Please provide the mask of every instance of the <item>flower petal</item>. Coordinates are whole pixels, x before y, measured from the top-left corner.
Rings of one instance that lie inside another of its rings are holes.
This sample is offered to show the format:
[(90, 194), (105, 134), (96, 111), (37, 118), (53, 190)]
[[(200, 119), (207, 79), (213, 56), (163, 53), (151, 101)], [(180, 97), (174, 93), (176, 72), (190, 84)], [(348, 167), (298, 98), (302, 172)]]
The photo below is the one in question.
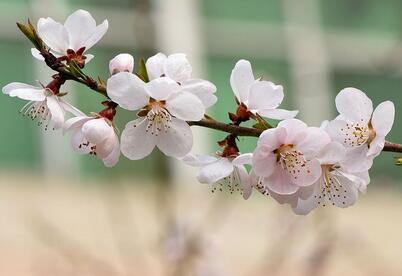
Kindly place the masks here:
[(61, 54), (65, 54), (69, 46), (69, 34), (66, 28), (61, 24), (48, 17), (49, 18), (40, 18), (37, 25), (37, 30), (39, 35), (44, 42), (48, 46), (53, 50)]
[(201, 168), (197, 176), (197, 178), (200, 183), (211, 184), (215, 183), (230, 175), (233, 172), (234, 168), (232, 162), (231, 162), (226, 158), (221, 158), (216, 161)]
[(41, 52), (35, 48), (31, 48), (31, 53), (33, 57), (41, 61), (44, 61), (45, 60), (43, 56), (39, 53)]
[(96, 20), (92, 17), (90, 13), (84, 10), (77, 10), (68, 17), (65, 22), (64, 25), (69, 35), (69, 45), (70, 49), (76, 51), (85, 46), (84, 44), (89, 38), (95, 30), (96, 26)]
[(132, 73), (134, 68), (134, 57), (131, 55), (126, 53), (122, 53), (114, 57), (109, 63), (109, 69), (110, 75), (113, 75), (120, 72), (127, 72)]
[(201, 155), (187, 154), (182, 160), (184, 163), (190, 166), (197, 167), (201, 167), (206, 165), (217, 161), (218, 160), (216, 157), (208, 155)]
[(273, 128), (263, 131), (258, 140), (258, 145), (264, 145), (272, 151), (273, 151), (281, 146), (281, 145), (285, 143), (285, 140), (287, 136), (287, 132), (285, 128), (281, 127), (276, 127), (278, 128)]
[(15, 82), (9, 84), (5, 86), (2, 90), (4, 94), (7, 94), (12, 97), (17, 97), (21, 99), (32, 101), (44, 101), (46, 98), (45, 90), (42, 88), (40, 88), (26, 84), (22, 83)]
[(291, 171), (289, 174), (292, 181), (297, 185), (303, 187), (311, 185), (315, 182), (321, 177), (322, 173), (321, 165), (319, 161), (317, 159), (313, 159), (308, 161), (307, 161), (304, 166), (298, 166), (296, 171)]
[(112, 151), (107, 157), (103, 159), (103, 163), (104, 163), (106, 167), (112, 167), (116, 165), (118, 163), (120, 155), (120, 147), (119, 140), (116, 134), (114, 134), (112, 144), (113, 142), (113, 149)]
[(140, 78), (135, 75), (131, 73), (125, 72), (121, 72), (110, 77), (107, 82), (107, 93), (110, 98), (115, 102), (119, 104), (123, 108), (130, 110), (137, 110), (147, 105), (149, 101), (149, 96), (144, 88), (145, 84)]
[(257, 113), (262, 116), (268, 118), (278, 120), (292, 119), (292, 118), (296, 117), (299, 111), (297, 110), (291, 111), (283, 109), (264, 109), (262, 110), (258, 110)]
[(277, 194), (282, 195), (288, 195), (293, 194), (297, 191), (299, 187), (292, 182), (288, 173), (285, 171), (279, 166), (276, 166), (278, 167), (274, 169), (274, 173), (270, 176), (266, 178), (263, 180), (265, 184), (269, 189), (270, 190)]
[(232, 162), (234, 165), (239, 166), (247, 164), (252, 164), (252, 160), (253, 154), (251, 153), (244, 153), (246, 154), (242, 154), (236, 157)]
[(208, 108), (215, 104), (217, 100), (217, 98), (214, 94), (217, 90), (215, 85), (208, 81), (199, 79), (190, 79), (182, 82), (181, 85), (182, 89), (191, 93), (197, 96), (201, 101), (204, 104), (205, 108)]
[(234, 170), (237, 174), (240, 179), (240, 186), (242, 191), (243, 197), (246, 201), (251, 195), (252, 191), (252, 187), (250, 175), (248, 173), (245, 167), (241, 165), (242, 166), (234, 166)]
[(89, 154), (91, 151), (91, 146), (93, 145), (89, 144), (89, 143), (80, 129), (73, 133), (71, 141), (71, 145), (74, 151), (80, 154)]
[(108, 21), (104, 19), (103, 23), (97, 26), (91, 36), (85, 41), (83, 46), (87, 49), (86, 50), (90, 49), (94, 45), (104, 36), (108, 29)]
[(283, 87), (279, 85), (275, 85), (274, 83), (267, 81), (255, 81), (250, 87), (250, 93), (248, 98), (247, 105), (250, 110), (254, 110), (273, 109), (277, 107), (281, 104), (284, 97)]
[(306, 134), (297, 142), (296, 143), (296, 148), (302, 151), (302, 152), (308, 160), (309, 159), (315, 157), (325, 146), (331, 142), (331, 140), (329, 136), (323, 129), (315, 127), (309, 127), (305, 130)]
[(380, 154), (384, 147), (385, 143), (385, 137), (380, 135), (376, 135), (376, 136), (370, 144), (367, 154), (368, 157), (376, 157)]
[(277, 160), (277, 156), (272, 152), (271, 148), (266, 146), (265, 144), (260, 144), (262, 145), (258, 145), (253, 155), (252, 160), (252, 166), (254, 171), (256, 175), (265, 177), (269, 176), (274, 173), (274, 170), (278, 167), (276, 166)]
[(73, 129), (79, 128), (86, 122), (93, 119), (92, 117), (84, 116), (79, 116), (68, 119), (66, 122), (65, 122), (63, 130), (64, 133)]
[(82, 127), (82, 131), (85, 137), (89, 142), (97, 145), (100, 144), (106, 140), (111, 134), (114, 131), (110, 125), (102, 118), (98, 118), (87, 121)]
[(380, 103), (374, 111), (373, 113), (371, 122), (374, 129), (376, 133), (377, 134), (385, 137), (390, 131), (392, 127), (394, 122), (395, 112), (395, 108), (393, 102), (389, 101), (385, 101), (385, 102)]
[(173, 79), (166, 77), (160, 77), (162, 78), (157, 78), (145, 84), (145, 89), (150, 96), (154, 99), (159, 100), (159, 101), (168, 99), (168, 97), (174, 93), (180, 91), (180, 85), (176, 83)]
[(148, 120), (144, 118), (140, 118), (133, 121), (128, 122), (125, 127), (121, 135), (121, 152), (128, 158), (132, 160), (138, 160), (142, 159), (150, 154), (153, 150), (155, 146), (156, 142), (155, 136), (146, 131)]
[(177, 53), (179, 54), (175, 54), (169, 55), (165, 63), (164, 64), (164, 73), (169, 77), (177, 82), (181, 83), (182, 82), (190, 78), (192, 73), (192, 68), (188, 60), (187, 59), (185, 54)]
[(359, 90), (355, 88), (345, 88), (339, 92), (335, 99), (336, 107), (338, 111), (346, 121), (352, 122), (356, 122), (367, 123), (370, 119), (373, 111), (373, 107), (372, 102), (366, 95), (366, 94)]
[(54, 129), (58, 129), (63, 127), (64, 123), (64, 111), (59, 102), (57, 96), (50, 96), (46, 98), (46, 103), (49, 110), (51, 114), (51, 116), (50, 120), (52, 124)]
[(199, 98), (192, 94), (187, 92), (182, 91), (174, 94), (169, 97), (166, 101), (166, 108), (171, 114), (177, 118), (187, 121), (198, 121), (202, 119), (204, 115), (205, 111), (205, 107), (199, 99)]
[(307, 125), (303, 122), (301, 120), (295, 119), (289, 119), (279, 122), (279, 123), (277, 127), (280, 128), (282, 127), (286, 129), (286, 134), (287, 132), (286, 138), (284, 142), (287, 144), (292, 144), (296, 142), (302, 138), (301, 136), (305, 135), (305, 130), (307, 129)]
[(184, 121), (173, 117), (169, 129), (165, 132), (161, 132), (157, 139), (156, 145), (165, 155), (173, 157), (179, 158), (184, 156), (190, 152), (193, 145), (193, 136), (189, 125)]
[(251, 65), (249, 61), (245, 60), (239, 60), (232, 71), (230, 79), (230, 83), (233, 91), (235, 95), (240, 102), (247, 102), (249, 97), (250, 87), (255, 81)]
[(348, 172), (352, 173), (366, 171), (370, 169), (373, 163), (373, 157), (371, 156), (367, 156), (368, 151), (368, 147), (366, 145), (358, 147), (352, 148), (347, 151), (346, 157), (341, 163), (341, 167), (342, 167), (346, 168)]
[(63, 109), (64, 110), (74, 115), (75, 116), (85, 116), (85, 114), (77, 108), (72, 105), (69, 103), (65, 101), (61, 98), (59, 97), (58, 99), (60, 104)]
[(167, 59), (166, 55), (162, 53), (157, 53), (157, 54), (147, 59), (146, 63), (146, 67), (149, 79), (152, 80), (160, 77), (164, 75), (164, 65)]
[(317, 157), (321, 164), (326, 164), (330, 165), (335, 164), (339, 162), (344, 159), (346, 155), (346, 151), (345, 147), (341, 144), (337, 142), (331, 142), (326, 145), (320, 152)]

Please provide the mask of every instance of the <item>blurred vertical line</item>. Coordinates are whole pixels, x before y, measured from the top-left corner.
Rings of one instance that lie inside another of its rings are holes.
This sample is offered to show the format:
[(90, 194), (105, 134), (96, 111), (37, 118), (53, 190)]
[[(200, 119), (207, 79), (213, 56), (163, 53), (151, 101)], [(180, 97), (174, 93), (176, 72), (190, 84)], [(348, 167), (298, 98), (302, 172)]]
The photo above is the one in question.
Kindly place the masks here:
[[(57, 176), (75, 176), (79, 169), (79, 160), (71, 149), (69, 139), (63, 136), (61, 131), (59, 130), (54, 131), (50, 129), (46, 131), (40, 129), (42, 164), (42, 172), (45, 178), (50, 180)], [(32, 19), (35, 25), (39, 17), (51, 17), (64, 23), (65, 18), (69, 15), (68, 1), (64, 0), (55, 1), (49, 0), (31, 0), (30, 2)], [(54, 72), (47, 68), (43, 63), (38, 61), (33, 58), (34, 68), (34, 77), (43, 82), (49, 81)], [(68, 82), (62, 87), (62, 92), (69, 92), (66, 98), (71, 104), (75, 105), (75, 95), (72, 84)]]
[(284, 30), (290, 66), (295, 105), (299, 107), (300, 111), (300, 117), (308, 123), (317, 125), (321, 123), (321, 118), (330, 118), (334, 99), (331, 92), (330, 73), (330, 61), (325, 43), (325, 39), (320, 20), (320, 4), (318, 0), (303, 0), (299, 1), (286, 0), (282, 1), (284, 17)]
[[(205, 76), (205, 56), (204, 41), (202, 29), (202, 9), (200, 8), (201, 0), (174, 0), (170, 1), (162, 0), (154, 0), (155, 6), (156, 38), (157, 48), (167, 54), (177, 53), (181, 52), (186, 54), (193, 68), (193, 75), (199, 77)], [(185, 184), (194, 174), (194, 169), (187, 166), (178, 161), (174, 160), (171, 164), (172, 176), (172, 181), (177, 184), (181, 183)], [(199, 128), (192, 128), (194, 141), (192, 152), (208, 152), (208, 132)]]

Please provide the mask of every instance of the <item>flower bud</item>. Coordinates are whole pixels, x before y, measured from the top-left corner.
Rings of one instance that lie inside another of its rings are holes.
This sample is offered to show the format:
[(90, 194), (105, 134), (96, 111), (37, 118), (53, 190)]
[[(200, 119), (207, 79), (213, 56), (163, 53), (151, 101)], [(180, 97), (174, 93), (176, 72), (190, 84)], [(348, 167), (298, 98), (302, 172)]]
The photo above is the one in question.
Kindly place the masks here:
[(109, 62), (109, 70), (111, 75), (113, 75), (120, 72), (133, 72), (134, 66), (134, 57), (129, 54), (119, 54)]

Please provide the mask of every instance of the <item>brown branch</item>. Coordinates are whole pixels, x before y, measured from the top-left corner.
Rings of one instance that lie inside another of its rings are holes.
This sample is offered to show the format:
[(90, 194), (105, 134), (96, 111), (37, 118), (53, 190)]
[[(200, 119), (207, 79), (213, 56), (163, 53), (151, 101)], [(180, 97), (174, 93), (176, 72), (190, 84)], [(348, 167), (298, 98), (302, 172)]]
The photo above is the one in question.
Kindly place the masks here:
[[(259, 129), (239, 126), (231, 124), (227, 124), (220, 122), (209, 117), (196, 122), (192, 121), (187, 123), (193, 126), (199, 126), (217, 130), (233, 134), (240, 136), (259, 137), (263, 131)], [(402, 144), (393, 143), (386, 141), (383, 151), (390, 152), (395, 152), (402, 153)]]

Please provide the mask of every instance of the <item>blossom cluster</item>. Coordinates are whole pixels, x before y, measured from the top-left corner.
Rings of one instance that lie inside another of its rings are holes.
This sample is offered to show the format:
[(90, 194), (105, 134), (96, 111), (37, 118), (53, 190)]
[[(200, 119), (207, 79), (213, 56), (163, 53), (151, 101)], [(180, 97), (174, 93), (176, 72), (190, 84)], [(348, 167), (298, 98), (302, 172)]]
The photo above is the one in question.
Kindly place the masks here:
[[(100, 26), (87, 11), (79, 10), (69, 16), (63, 25), (50, 18), (40, 18), (35, 29), (32, 25), (26, 32), (26, 25), (20, 29), (35, 43), (31, 54), (58, 72), (49, 84), (34, 86), (22, 83), (11, 83), (3, 87), (3, 94), (29, 101), (20, 111), (44, 128), (60, 129), (71, 134), (71, 147), (80, 154), (91, 154), (102, 160), (106, 167), (112, 167), (118, 163), (121, 154), (132, 160), (139, 160), (149, 155), (156, 147), (167, 156), (178, 159), (191, 166), (199, 167), (198, 181), (212, 186), (212, 191), (227, 189), (231, 192), (239, 191), (246, 200), (254, 190), (269, 196), (281, 204), (288, 203), (296, 214), (306, 214), (317, 207), (331, 205), (343, 208), (354, 204), (360, 192), (364, 192), (370, 180), (369, 173), (374, 158), (380, 154), (393, 124), (395, 110), (392, 102), (386, 101), (380, 104), (373, 110), (372, 102), (365, 93), (355, 88), (345, 88), (335, 97), (335, 105), (339, 115), (330, 121), (324, 121), (320, 127), (312, 127), (295, 118), (298, 112), (278, 108), (284, 99), (284, 87), (270, 81), (255, 77), (250, 62), (242, 59), (235, 64), (230, 77), (230, 83), (237, 106), (236, 112), (229, 114), (230, 126), (240, 128), (244, 122), (255, 121), (254, 129), (261, 130), (255, 150), (249, 153), (241, 153), (237, 144), (239, 133), (232, 132), (218, 143), (222, 150), (210, 155), (197, 155), (192, 153), (193, 134), (189, 124), (203, 120), (211, 120), (205, 111), (217, 102), (215, 85), (208, 81), (193, 77), (192, 68), (185, 54), (157, 54), (140, 63), (140, 67), (136, 72), (133, 55), (123, 53), (116, 56), (109, 63), (110, 76), (104, 83), (106, 99), (100, 112), (86, 114), (64, 100), (65, 93), (59, 91), (67, 80), (79, 80), (91, 88), (99, 84), (81, 71), (94, 56), (85, 53), (101, 39), (108, 29), (107, 19)], [(120, 134), (113, 123), (118, 107), (135, 112)], [(272, 126), (268, 119), (280, 120), (276, 127)], [(65, 118), (66, 112), (71, 115), (69, 119)]]

